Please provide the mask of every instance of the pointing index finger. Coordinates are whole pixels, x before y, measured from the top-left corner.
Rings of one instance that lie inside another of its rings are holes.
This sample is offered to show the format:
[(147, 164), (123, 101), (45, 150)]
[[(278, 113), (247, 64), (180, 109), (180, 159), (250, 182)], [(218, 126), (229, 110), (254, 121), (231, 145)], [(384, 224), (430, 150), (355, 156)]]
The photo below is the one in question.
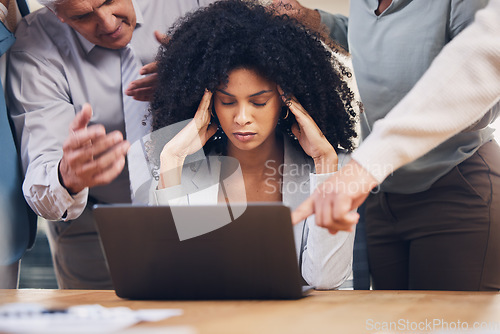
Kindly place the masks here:
[(299, 223), (305, 219), (313, 214), (314, 214), (314, 199), (311, 197), (309, 197), (298, 207), (292, 212), (292, 224), (295, 225)]

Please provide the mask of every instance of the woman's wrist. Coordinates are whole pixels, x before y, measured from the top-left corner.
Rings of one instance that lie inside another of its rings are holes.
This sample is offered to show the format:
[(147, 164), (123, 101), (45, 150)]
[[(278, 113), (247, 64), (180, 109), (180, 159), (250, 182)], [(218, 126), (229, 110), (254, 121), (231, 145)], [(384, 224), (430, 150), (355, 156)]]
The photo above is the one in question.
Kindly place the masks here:
[(324, 174), (336, 172), (338, 171), (338, 157), (334, 150), (333, 152), (327, 154), (321, 155), (317, 157), (313, 158), (315, 166), (316, 174)]
[(184, 164), (185, 159), (184, 157), (180, 157), (175, 155), (165, 154), (162, 153), (160, 156), (160, 172), (163, 172), (173, 168), (180, 167)]
[(186, 158), (184, 157), (173, 154), (171, 154), (168, 150), (164, 149), (160, 155), (160, 181), (159, 179), (158, 189), (161, 189), (171, 187), (177, 185), (181, 183), (182, 167)]

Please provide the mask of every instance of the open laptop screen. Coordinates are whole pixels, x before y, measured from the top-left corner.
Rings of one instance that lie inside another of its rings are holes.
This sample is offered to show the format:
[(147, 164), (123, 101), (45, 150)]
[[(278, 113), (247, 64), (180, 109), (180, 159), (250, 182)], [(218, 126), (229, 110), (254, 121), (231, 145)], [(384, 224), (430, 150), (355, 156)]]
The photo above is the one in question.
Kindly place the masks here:
[[(240, 211), (242, 215), (228, 222), (234, 216), (226, 214), (227, 206), (162, 206), (98, 205), (94, 208), (97, 225), (117, 295), (124, 298), (142, 299), (293, 299), (302, 297), (302, 282), (297, 261), (289, 208), (279, 203), (248, 203)], [(221, 217), (220, 228), (209, 228), (207, 232), (181, 241), (178, 231), (180, 225), (198, 226), (199, 222), (186, 221), (195, 218), (203, 223), (204, 217), (213, 222), (215, 217)], [(184, 217), (185, 222), (179, 221), (179, 217)]]

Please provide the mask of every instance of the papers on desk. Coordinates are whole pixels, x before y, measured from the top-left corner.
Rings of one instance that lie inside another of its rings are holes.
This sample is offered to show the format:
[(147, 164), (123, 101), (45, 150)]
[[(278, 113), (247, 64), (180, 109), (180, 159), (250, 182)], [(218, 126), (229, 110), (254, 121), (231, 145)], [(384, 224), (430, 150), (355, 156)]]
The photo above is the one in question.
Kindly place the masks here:
[(73, 333), (84, 333), (88, 334), (97, 333), (110, 333), (122, 330), (140, 322), (151, 322), (163, 320), (174, 316), (178, 316), (182, 314), (182, 310), (178, 309), (152, 309), (132, 310), (126, 307), (106, 308), (100, 305), (80, 305), (58, 310), (45, 308), (41, 305), (37, 304), (31, 304), (14, 303), (10, 304), (6, 304), (0, 307), (0, 332), (13, 333), (48, 333), (55, 334), (62, 333), (66, 334)]

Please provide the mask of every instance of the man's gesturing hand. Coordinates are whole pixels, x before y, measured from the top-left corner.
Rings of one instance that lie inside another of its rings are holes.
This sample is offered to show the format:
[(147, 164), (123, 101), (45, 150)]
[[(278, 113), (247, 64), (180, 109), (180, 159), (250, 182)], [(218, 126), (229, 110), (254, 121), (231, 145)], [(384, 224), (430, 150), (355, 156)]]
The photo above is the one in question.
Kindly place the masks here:
[(80, 112), (75, 117), (70, 125), (70, 133), (63, 146), (63, 156), (59, 165), (60, 180), (62, 184), (71, 194), (75, 194), (83, 190), (84, 188), (107, 184), (114, 180), (124, 168), (126, 154), (130, 146), (128, 142), (124, 140), (121, 132), (117, 131), (106, 134), (104, 126), (98, 124), (90, 126), (88, 124), (92, 116), (92, 109), (89, 104), (85, 104)]

